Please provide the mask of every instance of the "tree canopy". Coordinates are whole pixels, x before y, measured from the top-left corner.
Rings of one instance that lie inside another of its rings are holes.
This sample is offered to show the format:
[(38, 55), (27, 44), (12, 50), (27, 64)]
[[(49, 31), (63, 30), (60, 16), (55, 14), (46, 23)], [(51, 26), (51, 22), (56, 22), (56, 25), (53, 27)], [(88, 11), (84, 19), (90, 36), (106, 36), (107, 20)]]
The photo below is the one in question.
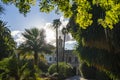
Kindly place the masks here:
[[(105, 28), (109, 28), (112, 29), (116, 23), (118, 23), (120, 21), (119, 16), (120, 18), (120, 1), (118, 0), (39, 0), (41, 1), (33, 0), (18, 0), (20, 1), (16, 0), (1, 0), (3, 3), (8, 4), (13, 4), (18, 8), (19, 8), (20, 13), (21, 13), (25, 14), (29, 12), (32, 5), (35, 5), (36, 2), (39, 2), (40, 11), (42, 12), (46, 12), (47, 13), (53, 11), (51, 10), (56, 10), (56, 12), (63, 12), (64, 16), (67, 17), (71, 17), (75, 10), (77, 12), (76, 21), (80, 26), (81, 27), (84, 29), (85, 29), (91, 25), (92, 25), (94, 20), (93, 21), (94, 15), (95, 14), (99, 13), (97, 12), (92, 13), (94, 8), (101, 8), (103, 11), (104, 12), (98, 11), (101, 12), (101, 16), (95, 20)], [(76, 9), (74, 8), (77, 7)], [(74, 6), (75, 5), (77, 6)]]
[(2, 60), (2, 59), (11, 55), (14, 53), (15, 45), (15, 43), (11, 35), (11, 33), (9, 29), (7, 28), (6, 23), (0, 20), (0, 60)]
[(21, 52), (25, 53), (26, 52), (32, 53), (33, 51), (35, 64), (36, 66), (38, 62), (38, 56), (39, 58), (38, 53), (45, 52), (46, 53), (50, 53), (53, 51), (51, 49), (54, 47), (52, 46), (51, 45), (46, 43), (45, 38), (45, 31), (43, 29), (39, 30), (38, 28), (33, 28), (31, 29), (25, 29), (25, 31), (22, 35), (24, 36), (25, 40), (26, 41), (22, 43), (19, 47), (20, 51), (21, 49)]

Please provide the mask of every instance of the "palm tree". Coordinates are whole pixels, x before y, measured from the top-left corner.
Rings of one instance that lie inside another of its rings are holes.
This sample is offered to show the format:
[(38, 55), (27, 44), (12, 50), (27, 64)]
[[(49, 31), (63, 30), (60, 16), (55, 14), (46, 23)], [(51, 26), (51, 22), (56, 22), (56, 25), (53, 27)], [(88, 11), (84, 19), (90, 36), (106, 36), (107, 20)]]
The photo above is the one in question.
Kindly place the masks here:
[(68, 32), (67, 28), (64, 27), (62, 30), (62, 34), (64, 35), (64, 39), (63, 50), (63, 62), (64, 60), (64, 55), (65, 47), (65, 43), (66, 35)]
[(57, 19), (53, 20), (53, 26), (56, 30), (56, 56), (57, 66), (56, 69), (57, 67), (57, 72), (59, 72), (58, 65), (58, 29), (61, 24), (60, 19)]
[(0, 14), (3, 14), (5, 9), (4, 9), (2, 5), (0, 3)]
[(4, 22), (0, 20), (0, 60), (2, 60), (2, 59), (10, 56), (13, 55), (15, 47), (15, 43), (11, 35), (11, 32), (8, 28), (5, 22)]
[(25, 32), (22, 34), (26, 40), (25, 42), (20, 45), (19, 49), (20, 49), (25, 52), (33, 52), (34, 54), (34, 64), (37, 65), (38, 63), (38, 53), (43, 52), (51, 52), (50, 47), (51, 47), (49, 43), (48, 45), (45, 40), (45, 31), (42, 29), (40, 30), (36, 28), (31, 28), (33, 29), (25, 29)]

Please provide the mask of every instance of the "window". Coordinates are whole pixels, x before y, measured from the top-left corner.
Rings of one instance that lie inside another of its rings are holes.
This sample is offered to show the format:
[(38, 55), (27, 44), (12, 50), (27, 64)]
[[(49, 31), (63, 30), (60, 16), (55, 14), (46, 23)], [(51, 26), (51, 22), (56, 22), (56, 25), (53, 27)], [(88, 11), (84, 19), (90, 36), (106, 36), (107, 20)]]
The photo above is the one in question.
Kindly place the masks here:
[(50, 56), (49, 61), (52, 61), (52, 58)]

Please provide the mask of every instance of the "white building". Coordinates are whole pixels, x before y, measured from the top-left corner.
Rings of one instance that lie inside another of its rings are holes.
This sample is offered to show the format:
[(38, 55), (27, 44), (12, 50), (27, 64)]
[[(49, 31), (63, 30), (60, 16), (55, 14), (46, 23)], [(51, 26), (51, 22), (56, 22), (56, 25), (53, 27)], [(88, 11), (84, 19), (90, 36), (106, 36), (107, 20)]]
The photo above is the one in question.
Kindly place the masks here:
[[(75, 51), (71, 50), (65, 50), (64, 53), (64, 62), (69, 63), (74, 67), (78, 66), (79, 64), (78, 58), (73, 52)], [(63, 39), (62, 41), (61, 37), (59, 37), (58, 42), (58, 60), (59, 62), (63, 62)], [(47, 54), (45, 57), (47, 61), (48, 64), (51, 64), (56, 63), (56, 55), (55, 50), (53, 54)], [(69, 46), (70, 48), (70, 45)], [(72, 46), (73, 46), (73, 45), (72, 44)]]

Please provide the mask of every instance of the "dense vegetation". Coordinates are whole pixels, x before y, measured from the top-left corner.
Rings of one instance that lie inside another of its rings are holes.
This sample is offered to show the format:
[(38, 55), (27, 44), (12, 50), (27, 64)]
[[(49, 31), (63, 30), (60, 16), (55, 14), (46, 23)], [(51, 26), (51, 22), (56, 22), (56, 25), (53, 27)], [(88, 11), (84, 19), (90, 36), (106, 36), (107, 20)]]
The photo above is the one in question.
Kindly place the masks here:
[(15, 47), (15, 43), (11, 35), (11, 33), (6, 24), (6, 23), (0, 20), (0, 60), (1, 60), (12, 55), (13, 55)]
[[(0, 47), (0, 80), (24, 80), (22, 79), (27, 80), (36, 80), (40, 79), (40, 76), (43, 71), (44, 74), (44, 72), (46, 73), (49, 66), (44, 62), (43, 63), (42, 58), (40, 62), (40, 57), (37, 52), (36, 55), (37, 53), (37, 59), (36, 61), (32, 58), (28, 58), (26, 57), (30, 55), (25, 54), (27, 53), (25, 52), (33, 54), (32, 53), (31, 51), (33, 51), (37, 49), (38, 52), (41, 53), (39, 52), (51, 53), (51, 50), (55, 48), (49, 44), (45, 43), (45, 34), (43, 30), (39, 31), (40, 30), (35, 28), (30, 30), (26, 29), (26, 32), (22, 34), (27, 38), (26, 41), (16, 48), (15, 43), (11, 35), (11, 33), (9, 29), (7, 28), (6, 24), (2, 21), (0, 21), (0, 44), (1, 42)], [(31, 56), (33, 56), (32, 54)], [(36, 64), (34, 63), (36, 62)], [(34, 47), (31, 47), (32, 46)], [(40, 70), (41, 69), (43, 70)]]
[[(114, 79), (118, 79), (120, 78), (119, 75), (120, 77), (119, 71), (120, 73), (119, 68), (120, 68), (119, 64), (120, 58), (119, 50), (120, 46), (119, 45), (119, 41), (120, 39), (118, 33), (119, 35), (119, 23), (113, 26), (115, 27), (111, 30), (107, 28), (105, 30), (101, 25), (96, 22), (96, 18), (99, 18), (101, 15), (101, 13), (97, 14), (94, 14), (95, 17), (92, 19), (95, 20), (91, 26), (90, 26), (86, 29), (81, 28), (80, 25), (75, 22), (76, 18), (76, 12), (74, 12), (74, 14), (70, 19), (68, 26), (69, 31), (71, 32), (73, 36), (78, 42), (78, 44), (77, 49), (76, 49), (80, 57), (81, 61), (83, 61), (87, 63), (88, 65), (96, 67), (97, 69), (102, 71), (106, 73), (110, 78)], [(95, 12), (102, 10), (100, 9), (102, 8), (96, 9), (98, 8), (94, 9)]]
[[(65, 17), (69, 17), (70, 19), (68, 26), (69, 31), (71, 32), (73, 37), (75, 38), (78, 43), (77, 49), (76, 50), (80, 57), (81, 61), (83, 61), (88, 64), (86, 65), (93, 66), (99, 70), (105, 72), (112, 80), (120, 79), (120, 41), (119, 43), (120, 39), (119, 33), (120, 31), (119, 25), (120, 27), (120, 1), (118, 0), (41, 0), (39, 1), (40, 5), (40, 11), (48, 13), (55, 9), (56, 11), (56, 13), (63, 12), (63, 13)], [(18, 7), (20, 12), (24, 14), (25, 14), (30, 11), (30, 7), (37, 1), (33, 0), (18, 0), (20, 1), (14, 0), (1, 0), (3, 3), (8, 4), (10, 3), (16, 5), (14, 6)]]
[[(69, 77), (76, 75), (75, 74), (73, 71), (73, 67), (69, 64), (67, 64), (63, 62), (59, 62), (59, 68), (58, 66), (59, 70), (59, 76), (60, 80), (64, 80), (62, 79)], [(48, 70), (49, 74), (53, 74), (57, 72), (56, 67), (57, 65), (56, 64), (52, 64), (49, 68)]]

